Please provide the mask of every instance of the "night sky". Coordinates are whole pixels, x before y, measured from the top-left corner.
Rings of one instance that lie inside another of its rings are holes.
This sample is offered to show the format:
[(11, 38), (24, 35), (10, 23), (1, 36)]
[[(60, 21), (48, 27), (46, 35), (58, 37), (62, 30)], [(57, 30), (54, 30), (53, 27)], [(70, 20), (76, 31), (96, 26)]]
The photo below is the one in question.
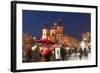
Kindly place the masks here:
[(50, 28), (54, 25), (54, 22), (59, 18), (61, 19), (64, 27), (64, 34), (67, 34), (77, 38), (80, 38), (82, 33), (85, 32), (90, 32), (91, 28), (91, 14), (89, 13), (76, 13), (72, 12), (74, 13), (70, 12), (59, 12), (43, 11), (39, 11), (27, 10), (23, 10), (23, 33), (28, 33), (33, 36), (36, 36), (41, 37), (42, 33), (42, 28), (45, 23), (49, 23), (48, 24)]

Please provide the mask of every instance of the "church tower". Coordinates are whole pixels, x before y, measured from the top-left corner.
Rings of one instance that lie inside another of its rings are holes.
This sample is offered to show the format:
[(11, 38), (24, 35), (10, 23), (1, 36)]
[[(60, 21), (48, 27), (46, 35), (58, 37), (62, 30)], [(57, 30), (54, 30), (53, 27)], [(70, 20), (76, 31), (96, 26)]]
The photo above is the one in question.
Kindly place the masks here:
[(56, 26), (56, 36), (58, 37), (62, 37), (63, 35), (63, 29), (62, 22), (60, 18), (58, 18), (56, 22), (55, 21), (54, 26)]
[(49, 27), (48, 29), (48, 24), (44, 24), (44, 26), (42, 30), (42, 39), (47, 38), (49, 38), (50, 34)]
[(50, 31), (50, 36), (52, 40), (55, 40), (56, 38), (56, 27), (55, 26), (51, 28)]
[(56, 26), (55, 26), (51, 28), (50, 31), (50, 36), (52, 37), (56, 36)]

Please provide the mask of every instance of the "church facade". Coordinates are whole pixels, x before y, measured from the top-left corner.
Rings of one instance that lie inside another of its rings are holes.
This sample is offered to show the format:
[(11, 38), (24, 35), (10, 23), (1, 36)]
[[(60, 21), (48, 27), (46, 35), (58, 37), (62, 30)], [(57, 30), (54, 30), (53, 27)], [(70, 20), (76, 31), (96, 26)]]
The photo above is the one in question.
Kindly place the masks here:
[(54, 24), (52, 28), (49, 28), (48, 25), (49, 24), (45, 24), (42, 30), (42, 39), (46, 38), (51, 39), (56, 39), (64, 36), (63, 31), (63, 29), (62, 22), (59, 18)]
[(77, 39), (73, 37), (66, 34), (64, 34), (64, 29), (61, 19), (57, 19), (53, 26), (54, 27), (49, 28), (48, 24), (45, 24), (42, 30), (42, 39), (46, 39), (44, 38), (51, 40), (51, 41), (60, 40), (65, 42), (66, 43), (70, 43), (72, 47), (73, 45), (75, 47), (79, 46), (80, 41)]

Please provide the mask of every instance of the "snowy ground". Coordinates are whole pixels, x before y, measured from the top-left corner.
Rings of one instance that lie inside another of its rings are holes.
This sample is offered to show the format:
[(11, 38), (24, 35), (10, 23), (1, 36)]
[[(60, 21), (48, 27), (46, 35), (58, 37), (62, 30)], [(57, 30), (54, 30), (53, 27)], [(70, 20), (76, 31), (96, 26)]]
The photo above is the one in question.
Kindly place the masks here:
[[(76, 54), (78, 55), (73, 54), (70, 56), (68, 60), (80, 60), (79, 55), (79, 53)], [(82, 60), (88, 60), (91, 56), (90, 52), (88, 55), (88, 58), (83, 56), (82, 57), (81, 61)], [(67, 56), (66, 59), (67, 61)]]

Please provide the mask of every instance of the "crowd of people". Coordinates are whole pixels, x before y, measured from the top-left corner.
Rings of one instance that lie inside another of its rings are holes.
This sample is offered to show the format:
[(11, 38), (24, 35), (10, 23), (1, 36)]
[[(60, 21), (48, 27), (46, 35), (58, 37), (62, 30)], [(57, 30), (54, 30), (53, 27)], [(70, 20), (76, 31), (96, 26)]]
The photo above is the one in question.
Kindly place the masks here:
[(67, 44), (67, 46), (63, 44), (55, 43), (51, 45), (48, 46), (46, 43), (35, 43), (27, 45), (24, 45), (23, 48), (23, 62), (41, 62), (56, 61), (64, 61), (71, 60), (72, 56), (73, 58), (73, 60), (77, 60), (78, 59), (82, 60), (83, 58), (83, 57), (87, 59), (88, 59), (88, 55), (91, 51), (91, 50), (90, 46), (85, 46), (85, 44), (86, 43), (82, 42), (79, 47), (68, 46)]

